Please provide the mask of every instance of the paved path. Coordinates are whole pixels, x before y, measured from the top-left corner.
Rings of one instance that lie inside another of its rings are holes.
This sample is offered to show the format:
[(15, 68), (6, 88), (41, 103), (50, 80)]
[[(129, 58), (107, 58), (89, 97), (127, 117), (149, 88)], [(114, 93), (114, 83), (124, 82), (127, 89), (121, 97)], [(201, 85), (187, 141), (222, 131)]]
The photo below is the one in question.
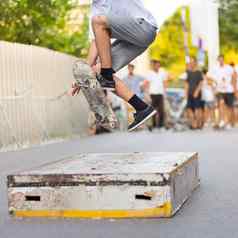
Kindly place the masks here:
[[(202, 238), (238, 238), (238, 182), (237, 178), (238, 170), (238, 131), (218, 132), (207, 131), (203, 132), (165, 133), (161, 134), (145, 132), (129, 134), (119, 134), (107, 135), (62, 143), (54, 144), (16, 152), (0, 153), (0, 238), (26, 238), (30, 237), (39, 238), (47, 237), (54, 238), (81, 238), (115, 238), (119, 237), (128, 238)], [(200, 162), (202, 185), (199, 189), (174, 218), (170, 219), (128, 220), (121, 220), (117, 221), (109, 220), (62, 220), (30, 219), (22, 220), (10, 218), (7, 213), (7, 206), (5, 176), (12, 172), (33, 167), (47, 162), (57, 160), (60, 158), (82, 152), (133, 152), (135, 151), (196, 151), (200, 153)]]

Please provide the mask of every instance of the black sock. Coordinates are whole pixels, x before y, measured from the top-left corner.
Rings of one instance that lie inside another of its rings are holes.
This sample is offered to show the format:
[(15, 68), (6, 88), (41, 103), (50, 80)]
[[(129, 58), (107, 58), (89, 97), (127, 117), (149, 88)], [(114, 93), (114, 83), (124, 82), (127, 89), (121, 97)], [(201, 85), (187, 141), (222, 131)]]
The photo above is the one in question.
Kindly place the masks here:
[(101, 74), (105, 79), (109, 80), (113, 80), (113, 74), (116, 72), (111, 68), (102, 68), (101, 70)]
[(132, 107), (134, 107), (136, 111), (140, 111), (145, 110), (148, 106), (145, 102), (141, 100), (138, 96), (134, 95), (128, 102)]

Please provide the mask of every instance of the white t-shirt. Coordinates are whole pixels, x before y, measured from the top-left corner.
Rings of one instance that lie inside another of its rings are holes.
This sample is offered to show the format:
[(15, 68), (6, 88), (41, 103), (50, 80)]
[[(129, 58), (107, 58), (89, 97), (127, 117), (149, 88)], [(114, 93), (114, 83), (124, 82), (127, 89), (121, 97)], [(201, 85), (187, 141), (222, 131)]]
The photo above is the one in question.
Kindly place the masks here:
[(234, 88), (232, 84), (232, 78), (234, 73), (234, 69), (229, 65), (227, 65), (221, 66), (219, 65), (215, 67), (209, 74), (213, 78), (214, 78), (217, 84), (217, 92), (220, 93), (232, 93), (234, 92)]
[[(116, 15), (122, 18), (126, 16), (131, 16), (134, 18), (142, 18), (149, 23), (154, 26), (157, 27), (157, 23), (155, 18), (150, 11), (146, 9), (142, 1), (140, 0), (92, 0), (91, 11), (90, 18), (94, 17), (92, 16), (103, 15), (109, 13), (111, 14), (109, 15)], [(94, 39), (94, 36), (91, 24), (89, 24), (89, 37), (91, 40)]]
[(131, 16), (134, 18), (142, 18), (149, 23), (154, 26), (157, 27), (157, 23), (155, 18), (150, 11), (146, 9), (142, 1), (140, 0), (92, 0), (91, 15), (92, 16), (94, 16), (104, 14), (110, 12), (111, 15), (115, 14), (115, 15), (123, 17), (127, 16)]
[(152, 71), (151, 70), (147, 76), (147, 80), (148, 80), (150, 85), (149, 88), (149, 94), (152, 95), (164, 95), (164, 83), (167, 79), (167, 73), (164, 71), (160, 69), (159, 72)]
[(202, 90), (202, 99), (206, 102), (212, 102), (215, 100), (214, 89), (213, 91), (214, 85), (209, 85), (206, 79), (203, 81)]

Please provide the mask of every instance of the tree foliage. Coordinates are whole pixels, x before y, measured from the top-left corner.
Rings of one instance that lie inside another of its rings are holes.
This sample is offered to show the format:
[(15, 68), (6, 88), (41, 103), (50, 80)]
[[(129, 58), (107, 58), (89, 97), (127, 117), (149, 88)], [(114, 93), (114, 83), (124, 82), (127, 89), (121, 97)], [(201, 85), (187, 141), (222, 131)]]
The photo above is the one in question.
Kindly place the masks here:
[[(172, 73), (175, 78), (182, 73), (185, 69), (185, 59), (184, 38), (184, 34), (182, 26), (181, 17), (181, 9), (178, 9), (174, 15), (166, 21), (160, 30), (158, 35), (155, 41), (150, 48), (151, 58), (159, 59), (164, 67)], [(196, 56), (197, 51), (192, 45), (191, 34), (189, 34), (189, 49), (191, 56)], [(186, 24), (189, 32), (190, 32), (189, 15), (189, 10), (187, 10), (187, 20)]]
[(70, 0), (43, 0), (39, 1), (31, 0), (0, 0), (0, 39), (6, 41), (37, 45), (64, 52), (76, 55), (77, 56), (84, 56), (85, 52), (84, 50), (87, 46), (87, 40), (88, 22), (86, 17), (81, 29), (79, 32), (72, 32), (67, 27), (67, 16), (73, 6)]
[(238, 1), (236, 0), (220, 0), (221, 6), (220, 5), (219, 16), (220, 33), (221, 45), (224, 52), (224, 49), (232, 48), (237, 50), (238, 48), (238, 27), (237, 29), (238, 21)]
[[(168, 70), (172, 72), (177, 76), (184, 68), (184, 59), (185, 55), (184, 48), (184, 34), (182, 29), (181, 20), (180, 10), (178, 10), (171, 18), (167, 20), (160, 30), (159, 34), (155, 42), (151, 47), (151, 57), (154, 58), (159, 59)], [(238, 0), (220, 0), (219, 19), (220, 30), (221, 50), (224, 54), (227, 62), (235, 61), (238, 65), (238, 27), (237, 29), (238, 21)], [(191, 33), (189, 37), (189, 43), (190, 53), (193, 57), (197, 55), (197, 50), (192, 46), (191, 41)], [(190, 29), (189, 12), (188, 10), (187, 17), (187, 25)]]

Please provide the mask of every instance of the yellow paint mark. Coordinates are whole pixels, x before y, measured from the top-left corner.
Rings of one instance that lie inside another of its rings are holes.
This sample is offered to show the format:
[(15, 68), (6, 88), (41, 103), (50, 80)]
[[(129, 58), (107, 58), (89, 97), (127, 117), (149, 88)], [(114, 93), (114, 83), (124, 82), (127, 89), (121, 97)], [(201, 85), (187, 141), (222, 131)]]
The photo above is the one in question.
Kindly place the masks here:
[(98, 210), (92, 211), (74, 210), (56, 211), (46, 210), (24, 211), (14, 211), (13, 214), (17, 217), (50, 217), (54, 218), (58, 217), (59, 218), (142, 218), (163, 217), (171, 217), (172, 215), (172, 204), (170, 202), (163, 204), (163, 206), (156, 208), (140, 210)]

